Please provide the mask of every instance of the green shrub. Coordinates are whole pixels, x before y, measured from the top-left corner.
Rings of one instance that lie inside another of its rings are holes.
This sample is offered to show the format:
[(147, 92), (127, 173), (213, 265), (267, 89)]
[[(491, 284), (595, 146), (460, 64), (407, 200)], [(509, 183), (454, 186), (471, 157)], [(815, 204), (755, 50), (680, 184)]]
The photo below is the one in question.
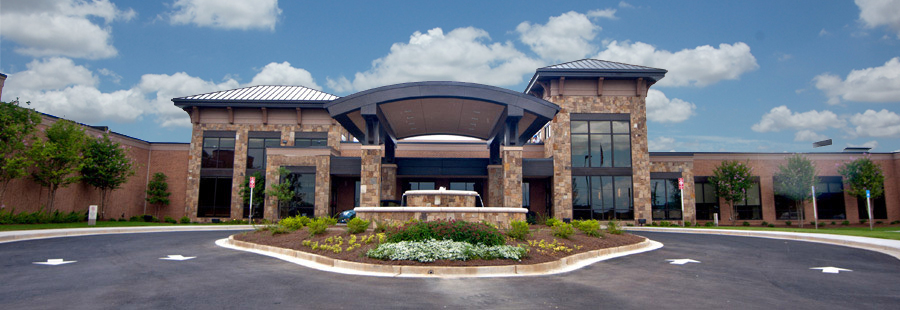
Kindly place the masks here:
[(329, 222), (327, 217), (321, 217), (314, 220), (308, 223), (307, 226), (309, 234), (313, 236), (321, 234), (325, 232), (329, 226)]
[(564, 223), (560, 220), (555, 218), (550, 218), (546, 220), (545, 223), (547, 226), (552, 227), (556, 225), (558, 223)]
[(694, 225), (695, 227), (699, 227), (702, 225), (698, 222), (695, 222)]
[(374, 232), (377, 233), (383, 233), (394, 227), (395, 226), (388, 223), (389, 222), (379, 221), (375, 221), (375, 225)]
[(129, 218), (129, 222), (139, 222), (143, 221), (143, 218), (139, 216), (133, 216)]
[(769, 223), (767, 221), (763, 221), (761, 224), (761, 226), (765, 227), (768, 226)]
[(165, 217), (164, 218), (164, 222), (168, 223), (175, 224), (177, 223), (175, 219), (171, 217), (167, 216)]
[(785, 222), (786, 226), (790, 226), (792, 225), (792, 221), (787, 221)]
[[(337, 224), (337, 219), (333, 217), (321, 217), (321, 219), (323, 219), (328, 226), (333, 226)], [(319, 219), (318, 217), (317, 219)]]
[(883, 222), (881, 221), (876, 221), (875, 224), (883, 224)]
[(425, 241), (430, 239), (441, 240), (451, 240), (461, 242), (467, 242), (472, 244), (499, 245), (505, 244), (505, 236), (495, 227), (486, 223), (477, 223), (453, 220), (437, 220), (439, 221), (419, 222), (412, 222), (393, 229), (387, 233), (387, 242), (415, 241)]
[(841, 225), (846, 226), (847, 226), (851, 223), (847, 220), (845, 220), (841, 222)]
[(712, 222), (706, 222), (704, 226), (709, 227), (713, 227), (714, 225), (714, 223)]
[(288, 217), (283, 219), (278, 222), (278, 225), (282, 226), (292, 231), (300, 229), (309, 224), (310, 219), (305, 216), (295, 216), (293, 217)]
[(355, 217), (347, 222), (347, 231), (351, 234), (355, 234), (364, 232), (369, 226), (371, 222)]
[(746, 221), (741, 225), (746, 226), (750, 226), (750, 223)]
[(767, 226), (770, 227), (775, 227), (775, 224), (771, 223)]
[(179, 221), (180, 221), (181, 224), (189, 224), (190, 222), (190, 218), (186, 216), (182, 216), (184, 217), (181, 217)]
[(118, 221), (120, 222), (124, 222), (128, 221), (127, 219), (123, 218), (119, 218)]
[(891, 225), (900, 224), (900, 221), (894, 221), (890, 223)]
[(866, 224), (867, 222), (867, 220), (863, 219), (864, 220), (860, 220), (860, 224)]
[(528, 222), (518, 221), (510, 221), (510, 227), (507, 231), (507, 236), (513, 239), (520, 240), (524, 240), (531, 235), (531, 231), (530, 231)]
[(661, 221), (659, 224), (660, 227), (667, 227), (671, 226), (669, 221)]
[(684, 223), (684, 227), (691, 227), (691, 222), (689, 221), (685, 221)]
[(811, 221), (810, 220), (809, 225), (814, 225), (817, 223), (815, 221)]
[(600, 222), (597, 220), (582, 220), (580, 221), (573, 221), (573, 225), (579, 230), (585, 234), (589, 236), (596, 237), (601, 237), (602, 235)]
[(836, 225), (836, 223), (837, 222), (833, 221), (832, 220), (831, 225)]
[(432, 262), (436, 260), (458, 260), (481, 259), (495, 259), (499, 258), (519, 260), (527, 254), (527, 250), (521, 247), (502, 245), (491, 246), (448, 240), (440, 240), (430, 239), (422, 241), (403, 241), (395, 243), (384, 243), (373, 249), (366, 252), (366, 256), (377, 259), (394, 260), (411, 260), (421, 262)]
[(620, 227), (618, 221), (614, 220), (610, 220), (607, 224), (607, 232), (611, 234), (618, 235), (622, 234), (624, 232)]
[(824, 226), (822, 227), (826, 226), (827, 223), (826, 222), (823, 222), (819, 223), (819, 226)]
[(569, 239), (574, 233), (575, 229), (572, 224), (563, 223), (559, 223), (551, 227), (554, 236), (562, 238)]

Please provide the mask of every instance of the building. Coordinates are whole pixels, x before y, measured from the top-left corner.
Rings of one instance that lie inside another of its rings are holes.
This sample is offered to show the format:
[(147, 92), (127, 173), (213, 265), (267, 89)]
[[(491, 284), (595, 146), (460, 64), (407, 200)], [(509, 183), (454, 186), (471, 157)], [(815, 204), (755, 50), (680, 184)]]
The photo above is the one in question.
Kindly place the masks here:
[[(203, 221), (246, 218), (250, 210), (239, 192), (247, 177), (256, 173), (265, 179), (256, 183), (289, 182), (296, 195), (292, 202), (280, 205), (271, 197), (254, 208), (254, 216), (274, 220), (291, 215), (328, 216), (360, 206), (378, 206), (396, 201), (405, 190), (447, 188), (479, 191), (486, 207), (527, 207), (531, 214), (576, 219), (712, 222), (715, 213), (727, 224), (730, 218), (751, 223), (797, 221), (797, 213), (786, 199), (775, 194), (773, 174), (789, 153), (649, 153), (645, 101), (648, 89), (666, 75), (666, 70), (591, 59), (585, 59), (537, 69), (523, 93), (491, 86), (458, 82), (418, 82), (385, 86), (341, 97), (300, 86), (255, 86), (171, 99), (190, 116), (193, 128), (190, 144), (152, 143), (120, 135), (113, 135), (129, 147), (146, 171), (136, 174), (125, 188), (114, 193), (113, 200), (128, 203), (113, 212), (126, 217), (140, 213), (148, 176), (156, 171), (168, 173), (173, 196), (165, 215)], [(817, 210), (821, 221), (857, 221), (867, 218), (864, 202), (845, 193), (837, 165), (866, 155), (882, 166), (885, 177), (884, 195), (873, 200), (874, 219), (888, 222), (900, 220), (900, 153), (833, 152), (804, 154), (817, 165), (819, 176)], [(753, 169), (755, 185), (734, 215), (714, 194), (708, 178), (723, 159), (746, 161)], [(58, 205), (63, 210), (83, 210), (99, 195), (84, 186), (62, 190)], [(13, 181), (18, 197), (3, 199), (26, 210), (39, 208), (41, 199), (23, 194), (36, 185), (26, 180)], [(446, 134), (477, 138), (466, 142), (407, 140), (409, 137)], [(684, 210), (682, 215), (678, 178), (684, 179)], [(807, 221), (813, 212), (812, 202), (804, 205)], [(287, 168), (288, 174), (281, 176), (278, 168)]]

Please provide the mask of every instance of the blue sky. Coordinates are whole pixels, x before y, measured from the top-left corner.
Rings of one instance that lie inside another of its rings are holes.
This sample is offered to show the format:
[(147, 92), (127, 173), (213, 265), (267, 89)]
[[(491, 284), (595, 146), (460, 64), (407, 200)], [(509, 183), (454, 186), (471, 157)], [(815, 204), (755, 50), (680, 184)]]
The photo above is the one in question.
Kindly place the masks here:
[[(521, 91), (537, 67), (585, 58), (594, 58), (668, 69), (669, 73), (647, 96), (651, 151), (834, 152), (849, 146), (872, 146), (874, 152), (894, 152), (900, 149), (900, 1), (859, 0), (855, 1), (454, 1), (350, 2), (322, 1), (194, 0), (140, 1), (13, 0), (0, 3), (0, 71), (9, 75), (1, 99), (29, 101), (39, 111), (93, 125), (108, 125), (114, 131), (149, 141), (189, 142), (190, 130), (187, 114), (173, 106), (170, 98), (260, 84), (303, 85), (341, 96), (381, 85), (424, 80), (450, 80), (483, 83)], [(812, 149), (812, 141), (833, 138), (834, 146)]]

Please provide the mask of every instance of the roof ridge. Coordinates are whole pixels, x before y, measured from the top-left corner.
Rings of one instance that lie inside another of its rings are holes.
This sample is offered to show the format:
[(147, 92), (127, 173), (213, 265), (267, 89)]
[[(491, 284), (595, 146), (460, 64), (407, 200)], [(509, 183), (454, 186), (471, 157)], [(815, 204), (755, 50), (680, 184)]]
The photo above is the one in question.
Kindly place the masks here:
[(189, 100), (204, 97), (219, 95), (227, 93), (231, 93), (233, 94), (249, 91), (251, 92), (244, 95), (255, 94), (256, 90), (268, 88), (283, 88), (302, 89), (301, 93), (311, 93), (311, 96), (318, 97), (329, 97), (340, 98), (339, 96), (306, 86), (300, 85), (283, 85), (262, 84), (258, 85), (253, 85), (236, 88), (203, 93), (190, 95), (174, 98), (175, 99)]

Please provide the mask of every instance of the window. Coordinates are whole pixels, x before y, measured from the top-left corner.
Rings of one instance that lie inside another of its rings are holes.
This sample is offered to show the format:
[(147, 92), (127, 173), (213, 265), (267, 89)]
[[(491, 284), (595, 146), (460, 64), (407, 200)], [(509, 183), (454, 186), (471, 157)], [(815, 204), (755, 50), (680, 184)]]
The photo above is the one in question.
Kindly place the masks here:
[(697, 220), (714, 220), (714, 214), (718, 214), (720, 212), (719, 207), (719, 201), (715, 191), (714, 185), (708, 181), (708, 177), (695, 177), (695, 207)]
[(530, 183), (528, 182), (522, 182), (522, 206), (523, 208), (530, 209), (531, 202), (530, 201)]
[(819, 219), (846, 219), (846, 215), (842, 179), (838, 176), (824, 176), (819, 178), (815, 186), (816, 194), (817, 214)]
[(251, 138), (248, 139), (247, 162), (247, 169), (266, 169), (266, 147), (276, 147), (280, 146), (280, 138)]
[[(798, 220), (800, 210), (793, 200), (786, 196), (778, 193), (781, 192), (781, 187), (777, 178), (773, 178), (774, 187), (775, 215), (777, 220)], [(811, 215), (806, 214), (805, 217), (811, 218)], [(800, 208), (802, 208), (801, 204)]]
[(294, 146), (303, 148), (314, 147), (327, 147), (327, 139), (323, 138), (296, 138), (295, 141)]
[(232, 179), (229, 177), (201, 177), (200, 182), (197, 217), (230, 217), (231, 191)]
[(596, 219), (600, 220), (619, 219), (629, 220), (634, 218), (633, 211), (632, 176), (574, 176), (572, 181), (573, 187), (573, 219)]
[(618, 120), (580, 121), (571, 121), (571, 141), (572, 167), (631, 167), (630, 130), (629, 121)]
[(754, 177), (753, 185), (747, 190), (745, 199), (741, 202), (735, 202), (736, 218), (738, 220), (758, 220), (762, 219), (759, 181), (758, 177)]
[(449, 189), (452, 190), (457, 190), (474, 191), (475, 189), (475, 182), (450, 182), (449, 185)]
[(678, 179), (651, 179), (651, 194), (652, 216), (653, 220), (682, 220), (681, 203), (681, 190), (678, 189)]
[(407, 185), (407, 189), (405, 190), (434, 190), (435, 188), (435, 182), (408, 182)]
[(315, 177), (315, 173), (290, 173), (285, 176), (285, 182), (289, 183), (290, 187), (294, 194), (293, 198), (288, 204), (282, 204), (279, 208), (279, 214), (280, 218), (292, 217), (297, 215), (310, 217), (314, 217), (315, 197), (315, 188), (316, 182)]
[(211, 137), (203, 137), (203, 151), (201, 163), (201, 168), (233, 168), (234, 158), (235, 140), (233, 137), (229, 138)]
[[(887, 219), (886, 204), (885, 196), (883, 193), (880, 197), (871, 197), (871, 205), (873, 216), (876, 220), (879, 219)], [(857, 201), (858, 209), (859, 219), (868, 219), (868, 209), (866, 199), (865, 197), (857, 197)]]

